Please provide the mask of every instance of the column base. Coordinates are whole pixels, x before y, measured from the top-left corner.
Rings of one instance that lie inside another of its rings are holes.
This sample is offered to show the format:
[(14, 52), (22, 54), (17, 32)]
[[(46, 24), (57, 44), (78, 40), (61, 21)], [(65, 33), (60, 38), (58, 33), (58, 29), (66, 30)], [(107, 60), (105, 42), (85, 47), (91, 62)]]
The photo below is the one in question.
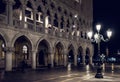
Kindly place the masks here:
[(103, 78), (102, 71), (102, 67), (98, 67), (97, 70), (97, 74), (96, 72), (95, 78)]

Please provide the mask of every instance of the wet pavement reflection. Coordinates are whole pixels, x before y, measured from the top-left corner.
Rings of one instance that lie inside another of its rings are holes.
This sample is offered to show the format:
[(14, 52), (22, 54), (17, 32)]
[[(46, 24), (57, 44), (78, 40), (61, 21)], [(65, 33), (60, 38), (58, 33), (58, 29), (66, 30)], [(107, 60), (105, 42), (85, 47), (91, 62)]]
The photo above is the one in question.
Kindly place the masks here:
[(48, 68), (33, 70), (29, 69), (25, 70), (25, 73), (19, 72), (21, 71), (17, 71), (7, 72), (3, 73), (3, 77), (1, 72), (0, 75), (0, 82), (119, 82), (120, 80), (120, 67), (119, 65), (109, 64), (104, 64), (103, 67), (103, 77), (104, 77), (103, 79), (99, 79), (95, 78), (96, 71), (96, 67), (92, 67), (88, 65), (87, 65), (83, 67), (72, 67), (70, 71), (67, 67), (60, 67), (48, 69)]

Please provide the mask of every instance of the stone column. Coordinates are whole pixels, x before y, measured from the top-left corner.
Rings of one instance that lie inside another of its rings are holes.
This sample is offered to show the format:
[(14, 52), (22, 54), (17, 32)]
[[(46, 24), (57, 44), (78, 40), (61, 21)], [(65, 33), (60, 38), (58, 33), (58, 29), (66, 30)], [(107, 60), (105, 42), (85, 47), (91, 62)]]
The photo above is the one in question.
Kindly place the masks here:
[(32, 69), (36, 69), (36, 51), (32, 51)]
[(85, 64), (85, 55), (82, 56), (82, 62), (84, 66)]
[(45, 12), (43, 12), (43, 25), (42, 29), (44, 30), (41, 31), (45, 32), (45, 28), (46, 20), (45, 21), (46, 16), (47, 16)]
[(68, 62), (68, 57), (67, 59), (68, 51), (67, 49), (64, 49), (64, 66), (67, 66)]
[(49, 54), (50, 56), (50, 62), (52, 69), (54, 66), (54, 52), (51, 51)]
[(7, 23), (11, 26), (13, 26), (13, 7), (14, 1), (12, 0), (6, 0), (6, 5), (7, 17)]
[(37, 9), (35, 7), (33, 10), (33, 16), (34, 24), (34, 28), (33, 28), (35, 32), (36, 30), (36, 17)]
[(61, 19), (59, 15), (58, 16), (58, 27), (59, 31), (61, 28), (61, 24), (59, 23), (61, 23)]
[(12, 71), (12, 60), (13, 48), (9, 47), (6, 47), (5, 50), (6, 53), (5, 58), (5, 70), (8, 71)]
[(65, 53), (64, 56), (64, 65), (66, 68), (67, 64), (67, 53)]
[(90, 62), (89, 62), (92, 66), (92, 56), (90, 56)]
[(73, 32), (72, 27), (73, 29), (72, 21), (69, 21), (69, 30), (71, 36), (72, 34), (72, 30)]
[(22, 4), (22, 28), (25, 28), (25, 12), (26, 6), (23, 2)]
[(77, 56), (78, 55), (74, 54), (74, 65), (77, 66)]
[(54, 14), (51, 14), (51, 24), (52, 30), (51, 28), (53, 35), (55, 35), (55, 29), (53, 28), (54, 22)]

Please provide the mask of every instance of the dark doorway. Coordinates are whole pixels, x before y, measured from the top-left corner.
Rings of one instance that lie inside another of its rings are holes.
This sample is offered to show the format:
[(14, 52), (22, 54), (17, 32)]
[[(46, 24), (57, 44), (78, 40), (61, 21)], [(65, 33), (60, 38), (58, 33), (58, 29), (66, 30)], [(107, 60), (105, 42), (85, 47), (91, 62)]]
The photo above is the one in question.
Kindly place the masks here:
[(69, 53), (68, 58), (68, 62), (72, 63), (73, 65), (74, 63), (74, 57), (73, 50), (70, 50)]
[(38, 59), (39, 65), (45, 65), (45, 60), (44, 55), (45, 55), (43, 50), (42, 49), (39, 53)]

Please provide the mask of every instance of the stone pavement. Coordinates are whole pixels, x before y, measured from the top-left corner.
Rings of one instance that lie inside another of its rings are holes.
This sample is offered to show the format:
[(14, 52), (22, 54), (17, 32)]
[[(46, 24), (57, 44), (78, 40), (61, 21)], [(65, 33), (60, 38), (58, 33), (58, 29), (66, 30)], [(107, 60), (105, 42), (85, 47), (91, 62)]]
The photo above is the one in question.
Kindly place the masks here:
[(14, 71), (9, 73), (5, 73), (4, 75), (5, 76), (1, 78), (0, 81), (1, 82), (120, 82), (120, 70), (119, 70), (120, 68), (116, 67), (118, 68), (113, 71), (112, 72), (111, 68), (105, 68), (107, 69), (103, 72), (104, 78), (100, 79), (94, 78), (95, 74), (96, 74), (95, 69), (91, 69), (90, 71), (89, 67), (85, 66), (87, 67), (81, 68), (72, 68), (72, 70), (71, 71), (67, 71), (67, 69), (65, 68), (58, 68), (50, 69), (44, 68), (46, 69), (30, 70), (26, 70), (26, 72), (24, 73), (20, 71)]

